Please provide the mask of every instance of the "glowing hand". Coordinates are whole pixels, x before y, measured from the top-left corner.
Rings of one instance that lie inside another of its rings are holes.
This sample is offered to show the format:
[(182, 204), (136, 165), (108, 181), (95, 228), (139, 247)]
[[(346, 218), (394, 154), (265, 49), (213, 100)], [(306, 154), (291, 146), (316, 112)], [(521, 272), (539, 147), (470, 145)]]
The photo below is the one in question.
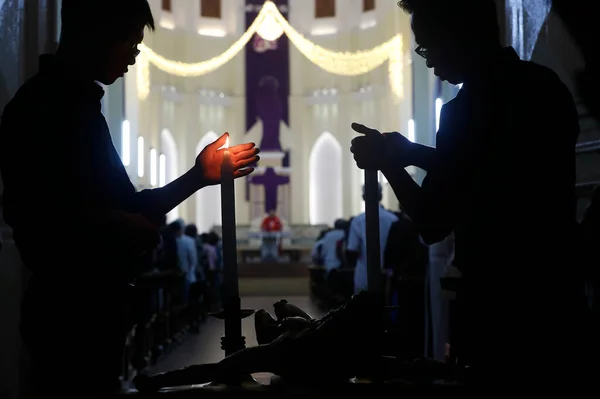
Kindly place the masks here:
[(221, 179), (221, 166), (223, 159), (223, 154), (225, 150), (230, 152), (234, 168), (234, 177), (237, 178), (249, 175), (255, 169), (249, 165), (255, 164), (259, 159), (258, 153), (261, 151), (255, 147), (255, 143), (246, 143), (230, 147), (226, 149), (221, 147), (226, 143), (230, 133), (225, 133), (212, 143), (205, 147), (197, 157), (195, 163), (195, 167), (200, 174), (202, 182), (206, 185), (215, 185), (220, 183)]

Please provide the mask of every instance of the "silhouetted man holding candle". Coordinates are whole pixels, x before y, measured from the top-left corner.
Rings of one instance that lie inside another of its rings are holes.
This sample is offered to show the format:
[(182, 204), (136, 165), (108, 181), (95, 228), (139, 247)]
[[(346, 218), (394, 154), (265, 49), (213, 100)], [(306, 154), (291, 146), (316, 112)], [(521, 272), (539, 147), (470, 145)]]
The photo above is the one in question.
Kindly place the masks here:
[[(4, 184), (4, 217), (14, 231), (14, 237), (25, 264), (33, 273), (22, 307), (21, 333), (32, 355), (34, 386), (40, 396), (60, 386), (87, 394), (117, 389), (125, 334), (124, 311), (130, 298), (129, 283), (135, 278), (141, 255), (153, 249), (159, 243), (157, 228), (163, 216), (202, 187), (219, 183), (221, 176), (222, 146), (228, 137), (227, 133), (201, 151), (190, 170), (165, 187), (137, 192), (113, 145), (106, 122), (101, 112), (102, 88), (97, 82), (108, 86), (124, 75), (135, 61), (145, 28), (154, 29), (154, 20), (147, 0), (62, 0), (62, 28), (59, 48), (55, 55), (41, 56), (40, 72), (27, 82), (5, 108), (0, 129), (0, 168)], [(229, 148), (235, 178), (253, 172), (248, 166), (257, 161), (258, 149), (251, 143)], [(38, 228), (41, 224), (51, 230), (55, 240), (39, 239)]]
[[(351, 150), (359, 167), (382, 170), (402, 205), (428, 244), (440, 241), (455, 232), (455, 263), (462, 273), (462, 284), (457, 296), (458, 310), (456, 329), (461, 340), (451, 343), (460, 363), (471, 366), (479, 383), (500, 377), (500, 384), (531, 383), (531, 368), (546, 382), (556, 377), (578, 378), (585, 309), (581, 280), (571, 264), (575, 205), (574, 184), (575, 178), (574, 147), (579, 131), (577, 114), (570, 92), (551, 70), (529, 62), (520, 61), (513, 48), (501, 48), (495, 5), (493, 0), (402, 0), (398, 5), (412, 15), (412, 26), (417, 46), (416, 51), (440, 79), (464, 86), (455, 98), (443, 107), (435, 149), (412, 143), (399, 133), (383, 133), (355, 123), (353, 129), (365, 135), (353, 140)], [(409, 164), (425, 169), (428, 173), (420, 187), (404, 169)]]

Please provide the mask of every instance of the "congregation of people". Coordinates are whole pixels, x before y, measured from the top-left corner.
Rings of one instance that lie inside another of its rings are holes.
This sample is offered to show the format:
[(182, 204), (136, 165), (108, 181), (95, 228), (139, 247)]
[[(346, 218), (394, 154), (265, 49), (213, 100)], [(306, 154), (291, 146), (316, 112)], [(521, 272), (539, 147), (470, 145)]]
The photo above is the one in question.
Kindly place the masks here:
[(221, 240), (218, 234), (212, 231), (199, 233), (195, 224), (186, 224), (181, 218), (167, 224), (164, 218), (160, 230), (160, 242), (156, 249), (148, 253), (146, 265), (136, 283), (137, 299), (131, 310), (132, 325), (123, 363), (123, 379), (128, 380), (133, 369), (137, 374), (156, 364), (160, 357), (174, 347), (189, 333), (198, 333), (209, 313), (221, 310), (221, 286), (223, 266)]
[[(386, 304), (394, 307), (387, 317), (389, 328), (394, 331), (396, 338), (393, 343), (397, 354), (408, 359), (423, 356), (427, 345), (425, 330), (426, 277), (429, 259), (429, 249), (422, 241), (414, 224), (405, 212), (387, 209), (380, 204), (379, 209), (380, 251), (382, 270), (381, 276), (384, 289)], [(367, 243), (366, 215), (364, 212), (347, 219), (337, 219), (332, 227), (321, 231), (312, 250), (311, 283), (311, 294), (314, 300), (327, 309), (341, 305), (353, 295), (368, 289), (367, 282)], [(379, 183), (379, 201), (382, 201), (382, 187)]]

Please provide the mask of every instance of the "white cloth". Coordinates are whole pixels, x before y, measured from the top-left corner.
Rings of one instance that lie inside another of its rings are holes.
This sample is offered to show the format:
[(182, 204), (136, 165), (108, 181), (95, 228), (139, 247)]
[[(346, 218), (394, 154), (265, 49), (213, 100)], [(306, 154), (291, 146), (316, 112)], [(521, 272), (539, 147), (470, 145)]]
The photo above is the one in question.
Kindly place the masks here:
[[(367, 273), (367, 260), (366, 237), (366, 219), (365, 212), (353, 218), (351, 223), (348, 237), (347, 250), (357, 252), (359, 255), (356, 264), (354, 275), (354, 292), (357, 293), (368, 289)], [(384, 253), (391, 227), (399, 219), (396, 215), (379, 206), (380, 249), (381, 263), (382, 267), (384, 263)]]
[(318, 241), (313, 249), (313, 253), (312, 254), (313, 258), (317, 255), (317, 251), (319, 246), (321, 247), (321, 256), (323, 261), (323, 265), (325, 268), (327, 273), (332, 270), (341, 267), (341, 261), (337, 255), (337, 243), (345, 237), (345, 231), (340, 229), (335, 229), (328, 232)]
[(189, 236), (183, 235), (176, 238), (177, 246), (177, 251), (180, 269), (182, 270), (188, 283), (196, 283), (196, 270), (198, 263), (198, 254), (195, 240)]

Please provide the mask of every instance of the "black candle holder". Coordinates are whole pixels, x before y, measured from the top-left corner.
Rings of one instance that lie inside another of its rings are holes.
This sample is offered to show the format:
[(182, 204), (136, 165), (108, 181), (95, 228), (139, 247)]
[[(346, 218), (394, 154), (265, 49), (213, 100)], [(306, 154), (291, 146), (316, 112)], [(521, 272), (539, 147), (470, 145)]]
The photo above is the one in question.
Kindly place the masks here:
[[(221, 338), (221, 348), (225, 353), (226, 357), (230, 355), (246, 348), (246, 339), (242, 332), (241, 321), (255, 313), (255, 309), (241, 309), (241, 302), (239, 297), (225, 298), (223, 304), (223, 309), (217, 312), (210, 314), (211, 316), (224, 321), (225, 327), (225, 334)], [(251, 375), (238, 375), (229, 377), (224, 381), (214, 381), (211, 385), (216, 385), (239, 386), (243, 384), (250, 384), (255, 385), (259, 383), (253, 379)]]

